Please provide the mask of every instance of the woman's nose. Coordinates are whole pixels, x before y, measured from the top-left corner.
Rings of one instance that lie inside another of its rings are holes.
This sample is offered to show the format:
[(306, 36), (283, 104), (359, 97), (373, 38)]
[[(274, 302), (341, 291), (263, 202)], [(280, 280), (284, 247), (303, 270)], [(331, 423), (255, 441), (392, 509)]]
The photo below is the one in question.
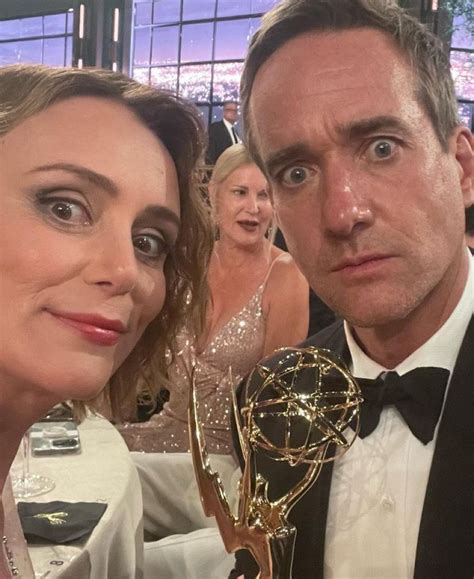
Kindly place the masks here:
[(130, 232), (119, 235), (111, 232), (107, 235), (102, 235), (97, 238), (97, 247), (94, 248), (87, 267), (84, 272), (85, 279), (88, 284), (94, 284), (102, 286), (115, 294), (123, 294), (131, 292), (135, 287), (137, 283), (139, 273), (138, 264)]

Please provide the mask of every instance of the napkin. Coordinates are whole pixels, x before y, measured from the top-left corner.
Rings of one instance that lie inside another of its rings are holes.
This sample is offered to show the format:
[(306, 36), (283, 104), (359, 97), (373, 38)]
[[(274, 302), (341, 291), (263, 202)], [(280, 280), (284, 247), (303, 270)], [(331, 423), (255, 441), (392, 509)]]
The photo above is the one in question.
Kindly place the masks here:
[(19, 502), (17, 506), (24, 534), (29, 543), (40, 542), (47, 542), (59, 544), (67, 543), (90, 535), (108, 506), (103, 503), (75, 502), (52, 501), (47, 503)]

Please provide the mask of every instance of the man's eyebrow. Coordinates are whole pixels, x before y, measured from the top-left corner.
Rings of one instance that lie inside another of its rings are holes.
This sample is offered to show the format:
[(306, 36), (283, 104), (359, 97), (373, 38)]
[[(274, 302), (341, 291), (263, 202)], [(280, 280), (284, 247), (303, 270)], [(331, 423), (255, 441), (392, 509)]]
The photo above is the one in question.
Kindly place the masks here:
[(388, 131), (392, 130), (402, 134), (402, 136), (407, 137), (410, 133), (408, 125), (399, 118), (391, 116), (379, 116), (362, 119), (341, 125), (337, 128), (337, 132), (342, 136), (349, 137), (350, 140), (363, 137), (379, 131)]
[(267, 159), (263, 159), (266, 171), (270, 175), (281, 165), (290, 160), (301, 158), (313, 157), (314, 155), (306, 144), (302, 143), (296, 143), (270, 154)]
[(59, 170), (71, 173), (84, 180), (103, 189), (113, 196), (118, 195), (118, 188), (108, 177), (85, 167), (71, 163), (53, 163), (36, 167), (28, 172), (29, 173), (57, 171)]

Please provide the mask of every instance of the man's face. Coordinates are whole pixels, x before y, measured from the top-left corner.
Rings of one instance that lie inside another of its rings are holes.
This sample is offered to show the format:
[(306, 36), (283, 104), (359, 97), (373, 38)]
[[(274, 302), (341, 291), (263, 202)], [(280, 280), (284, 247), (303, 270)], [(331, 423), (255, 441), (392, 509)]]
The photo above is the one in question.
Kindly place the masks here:
[(226, 103), (224, 106), (223, 113), (224, 119), (225, 119), (232, 124), (236, 124), (235, 123), (237, 119), (238, 111), (238, 104), (236, 103)]
[(469, 134), (458, 128), (450, 139), (448, 152), (443, 151), (427, 116), (415, 97), (416, 83), (411, 69), (387, 36), (369, 28), (348, 31), (322, 34), (310, 33), (299, 36), (285, 44), (261, 67), (254, 82), (250, 103), (250, 115), (256, 147), (263, 161), (273, 194), (277, 213), (290, 251), (313, 288), (329, 306), (354, 325), (371, 327), (403, 319), (433, 294), (440, 304), (446, 303), (454, 285), (459, 283), (464, 258), (463, 251), (464, 206), (469, 195), (465, 169), (456, 157), (460, 145), (469, 150)]

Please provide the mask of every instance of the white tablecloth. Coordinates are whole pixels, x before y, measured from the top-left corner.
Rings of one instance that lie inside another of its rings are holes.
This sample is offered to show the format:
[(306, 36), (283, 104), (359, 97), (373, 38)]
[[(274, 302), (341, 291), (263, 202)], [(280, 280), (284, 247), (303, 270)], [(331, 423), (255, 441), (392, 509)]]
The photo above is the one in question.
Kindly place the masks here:
[(99, 417), (87, 418), (79, 427), (82, 450), (81, 454), (50, 457), (31, 457), (30, 472), (51, 477), (56, 483), (55, 489), (46, 494), (28, 500), (32, 502), (47, 502), (55, 500), (97, 502), (107, 503), (108, 507), (93, 532), (88, 539), (65, 545), (52, 545), (30, 546), (29, 550), (37, 579), (141, 579), (143, 575), (143, 531), (142, 524), (143, 506), (139, 479), (127, 448), (119, 434), (109, 422)]

